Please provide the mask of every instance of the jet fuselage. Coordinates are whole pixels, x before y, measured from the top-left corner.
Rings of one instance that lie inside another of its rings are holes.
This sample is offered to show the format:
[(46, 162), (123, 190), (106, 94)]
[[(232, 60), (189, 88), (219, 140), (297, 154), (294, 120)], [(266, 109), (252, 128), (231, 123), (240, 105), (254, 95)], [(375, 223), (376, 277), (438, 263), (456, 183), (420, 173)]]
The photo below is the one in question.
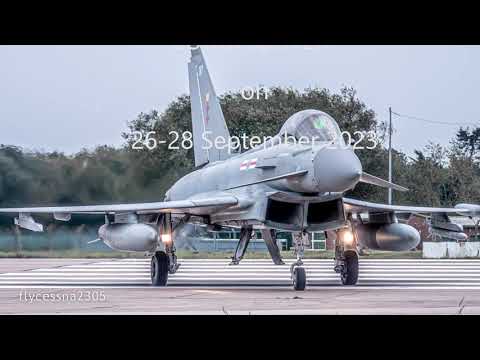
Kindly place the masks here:
[[(351, 148), (330, 143), (308, 144), (281, 143), (270, 146), (262, 146), (225, 160), (209, 164), (181, 178), (167, 192), (165, 201), (196, 199), (209, 196), (226, 194), (235, 196), (239, 201), (239, 205), (221, 210), (204, 208), (197, 211), (198, 215), (209, 216), (212, 224), (239, 226), (246, 223), (256, 226), (268, 225), (275, 228), (287, 230), (302, 229), (309, 226), (306, 220), (308, 210), (302, 211), (306, 205), (341, 198), (344, 192), (355, 187), (360, 178), (362, 171), (361, 163)], [(284, 223), (277, 220), (268, 222), (268, 214), (272, 201), (291, 204), (298, 208), (282, 209), (286, 213), (290, 212), (291, 216), (284, 219)], [(295, 174), (303, 171), (300, 175), (289, 176), (275, 180), (285, 174)]]

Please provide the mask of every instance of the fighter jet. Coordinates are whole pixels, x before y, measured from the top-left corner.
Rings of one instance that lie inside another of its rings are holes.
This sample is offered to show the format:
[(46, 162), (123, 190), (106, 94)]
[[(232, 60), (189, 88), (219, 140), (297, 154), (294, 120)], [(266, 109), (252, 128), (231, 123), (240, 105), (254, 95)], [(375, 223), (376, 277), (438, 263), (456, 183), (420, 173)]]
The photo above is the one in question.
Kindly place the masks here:
[(200, 224), (212, 231), (228, 228), (240, 229), (240, 238), (231, 262), (234, 266), (241, 261), (250, 240), (256, 230), (260, 231), (273, 261), (277, 265), (284, 264), (276, 240), (276, 231), (293, 232), (296, 260), (289, 268), (294, 290), (304, 290), (307, 282), (303, 259), (303, 247), (309, 231), (328, 231), (335, 234), (335, 257), (334, 270), (339, 273), (342, 285), (355, 285), (359, 274), (358, 248), (402, 251), (415, 248), (420, 243), (420, 236), (415, 228), (399, 221), (397, 215), (412, 213), (435, 215), (436, 223), (444, 232), (462, 233), (462, 228), (451, 224), (448, 214), (479, 215), (480, 205), (461, 204), (454, 208), (415, 207), (379, 204), (347, 198), (344, 194), (361, 182), (401, 191), (407, 189), (364, 172), (360, 161), (351, 147), (345, 143), (337, 122), (328, 114), (316, 109), (306, 109), (296, 113), (287, 119), (277, 135), (240, 154), (214, 141), (218, 138), (229, 139), (230, 135), (200, 47), (192, 46), (188, 67), (194, 154), (196, 169), (178, 180), (166, 193), (163, 201), (156, 202), (108, 205), (41, 207), (0, 208), (0, 213), (15, 214), (14, 224), (33, 231), (43, 231), (43, 226), (35, 221), (31, 214), (51, 213), (57, 221), (69, 221), (72, 214), (105, 214), (105, 224), (98, 229), (99, 239), (114, 250), (142, 252), (151, 257), (151, 281), (153, 286), (166, 286), (170, 275), (179, 269), (175, 248), (175, 234), (185, 223)]

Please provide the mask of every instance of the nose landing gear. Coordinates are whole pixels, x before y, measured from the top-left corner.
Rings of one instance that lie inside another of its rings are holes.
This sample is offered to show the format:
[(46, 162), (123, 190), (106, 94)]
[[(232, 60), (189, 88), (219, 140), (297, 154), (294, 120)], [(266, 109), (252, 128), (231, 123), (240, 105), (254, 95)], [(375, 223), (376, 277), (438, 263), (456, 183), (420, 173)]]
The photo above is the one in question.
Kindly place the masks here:
[(298, 266), (293, 268), (292, 277), (292, 281), (294, 290), (298, 291), (302, 291), (305, 289), (306, 285), (306, 276), (305, 269), (302, 267)]
[(299, 291), (305, 290), (306, 284), (306, 274), (305, 270), (303, 266), (304, 248), (304, 241), (308, 233), (304, 232), (293, 234), (294, 250), (297, 258), (296, 262), (291, 265), (290, 270), (292, 282), (294, 290)]

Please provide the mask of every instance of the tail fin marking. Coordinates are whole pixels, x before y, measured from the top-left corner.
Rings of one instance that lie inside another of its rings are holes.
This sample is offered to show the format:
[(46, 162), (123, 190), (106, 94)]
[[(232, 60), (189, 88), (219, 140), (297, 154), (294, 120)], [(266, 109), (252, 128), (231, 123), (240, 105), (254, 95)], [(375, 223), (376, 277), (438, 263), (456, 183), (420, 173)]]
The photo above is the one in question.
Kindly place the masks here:
[[(217, 137), (222, 137), (227, 143), (229, 139), (229, 133), (219, 101), (217, 97), (202, 53), (200, 47), (191, 47), (191, 59), (188, 64), (189, 76), (189, 83), (192, 114), (192, 125), (195, 160), (195, 166), (200, 166), (208, 162), (212, 162), (226, 159), (231, 156), (228, 147), (217, 148), (213, 145)], [(205, 139), (209, 139), (208, 143)]]

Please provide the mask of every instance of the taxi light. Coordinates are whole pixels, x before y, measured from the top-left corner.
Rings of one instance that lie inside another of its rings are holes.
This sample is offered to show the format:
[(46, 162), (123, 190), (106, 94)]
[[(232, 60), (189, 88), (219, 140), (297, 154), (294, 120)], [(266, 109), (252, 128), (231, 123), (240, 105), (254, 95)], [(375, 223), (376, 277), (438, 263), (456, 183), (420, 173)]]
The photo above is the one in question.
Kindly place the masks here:
[(161, 237), (161, 241), (166, 244), (170, 243), (172, 242), (172, 238), (170, 233), (165, 233), (167, 234), (162, 234)]
[(345, 230), (342, 235), (342, 239), (344, 243), (344, 244), (348, 245), (352, 245), (354, 241), (354, 237), (352, 232), (349, 230)]

